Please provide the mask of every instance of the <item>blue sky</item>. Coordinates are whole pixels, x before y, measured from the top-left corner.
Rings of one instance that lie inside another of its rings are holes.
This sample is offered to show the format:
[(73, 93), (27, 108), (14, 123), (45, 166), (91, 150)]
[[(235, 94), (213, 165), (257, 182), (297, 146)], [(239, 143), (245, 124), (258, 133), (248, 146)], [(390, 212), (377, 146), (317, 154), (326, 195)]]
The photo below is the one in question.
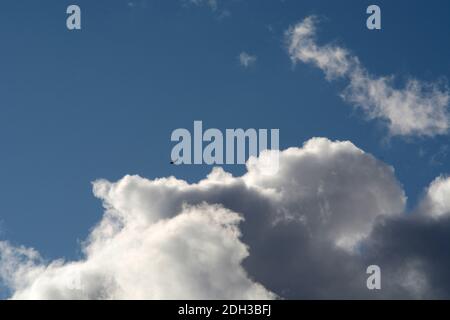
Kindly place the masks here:
[[(206, 128), (280, 128), (280, 147), (300, 146), (311, 137), (322, 136), (334, 140), (347, 140), (394, 167), (409, 199), (409, 206), (413, 207), (426, 186), (436, 177), (450, 172), (448, 136), (428, 138), (388, 138), (386, 127), (378, 121), (368, 121), (338, 96), (344, 86), (340, 81), (327, 82), (319, 69), (303, 64), (292, 65), (284, 41), (284, 31), (310, 14), (320, 16), (319, 42), (335, 42), (351, 50), (370, 72), (378, 76), (394, 75), (399, 86), (410, 76), (427, 82), (450, 79), (450, 44), (448, 40), (450, 3), (442, 1), (375, 1), (382, 8), (382, 31), (369, 31), (365, 26), (365, 8), (374, 1), (268, 1), (219, 1), (216, 11), (205, 5), (188, 5), (182, 1), (120, 1), (62, 1), (58, 0), (30, 1), (16, 0), (0, 4), (0, 143), (1, 147), (0, 186), (0, 238), (36, 248), (48, 259), (60, 257), (73, 258), (80, 256), (79, 245), (102, 215), (101, 202), (93, 196), (91, 182), (100, 177), (114, 181), (129, 173), (151, 178), (173, 175), (191, 181), (197, 181), (212, 169), (207, 166), (170, 166), (170, 133), (177, 128), (192, 128), (193, 120), (202, 120)], [(65, 25), (66, 7), (74, 2), (82, 8), (82, 31), (68, 31)], [(239, 64), (238, 55), (244, 51), (257, 56), (257, 62), (247, 69)], [(236, 174), (244, 173), (243, 166), (225, 168)]]

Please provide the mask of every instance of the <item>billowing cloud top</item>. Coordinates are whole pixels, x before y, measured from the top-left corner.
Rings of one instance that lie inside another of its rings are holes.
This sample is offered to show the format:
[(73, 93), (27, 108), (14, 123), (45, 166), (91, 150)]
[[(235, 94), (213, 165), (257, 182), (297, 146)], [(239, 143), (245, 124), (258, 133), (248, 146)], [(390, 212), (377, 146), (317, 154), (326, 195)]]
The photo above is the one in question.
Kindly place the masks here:
[[(302, 148), (291, 148), (280, 152), (280, 170), (273, 176), (259, 174), (263, 159), (251, 158), (247, 164), (248, 173), (236, 178), (216, 167), (205, 179), (193, 184), (172, 177), (150, 180), (137, 176), (127, 176), (116, 182), (101, 180), (94, 182), (94, 194), (103, 201), (105, 209), (103, 217), (83, 245), (84, 258), (78, 261), (44, 261), (35, 250), (11, 245), (5, 242), (0, 243), (0, 276), (12, 292), (12, 298), (27, 299), (198, 299), (213, 298), (236, 299), (313, 298), (382, 298), (450, 297), (450, 281), (441, 281), (450, 278), (450, 260), (447, 253), (438, 249), (441, 242), (450, 240), (449, 180), (442, 176), (430, 185), (422, 203), (414, 213), (404, 215), (406, 198), (392, 168), (348, 142), (335, 142), (322, 138), (315, 138), (306, 142)], [(383, 290), (375, 292), (366, 289), (366, 271), (368, 264), (379, 264), (383, 273)]]

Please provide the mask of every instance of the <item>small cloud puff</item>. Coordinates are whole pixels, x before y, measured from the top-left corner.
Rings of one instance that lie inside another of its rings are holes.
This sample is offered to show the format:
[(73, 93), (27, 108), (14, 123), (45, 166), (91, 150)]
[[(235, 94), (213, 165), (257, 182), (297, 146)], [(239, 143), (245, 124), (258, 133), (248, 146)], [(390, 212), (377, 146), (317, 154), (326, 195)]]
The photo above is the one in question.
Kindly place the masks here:
[(238, 57), (241, 66), (247, 68), (255, 64), (257, 60), (257, 58), (255, 55), (251, 55), (246, 52), (241, 52)]

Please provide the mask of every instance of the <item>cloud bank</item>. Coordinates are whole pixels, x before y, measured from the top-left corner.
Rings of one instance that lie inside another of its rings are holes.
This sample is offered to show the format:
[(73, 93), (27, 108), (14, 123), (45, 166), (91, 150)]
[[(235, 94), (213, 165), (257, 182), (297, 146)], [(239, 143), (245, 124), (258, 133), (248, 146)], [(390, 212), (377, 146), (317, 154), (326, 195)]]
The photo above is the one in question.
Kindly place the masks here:
[(329, 44), (320, 46), (316, 41), (316, 32), (317, 18), (313, 16), (306, 18), (301, 22), (290, 28), (286, 33), (286, 38), (290, 57), (294, 63), (299, 62), (311, 64), (323, 70), (329, 81), (340, 78), (345, 79), (348, 83), (346, 88), (341, 95), (343, 99), (363, 111), (369, 119), (379, 119), (385, 122), (392, 136), (433, 136), (448, 133), (450, 125), (449, 106), (450, 96), (448, 88), (438, 83), (427, 83), (414, 79), (409, 79), (404, 88), (400, 89), (395, 88), (393, 82), (393, 76), (377, 77), (369, 73), (361, 63), (357, 57), (353, 55), (345, 48)]
[[(438, 177), (426, 191), (423, 199), (414, 212), (405, 214), (406, 196), (392, 168), (348, 142), (334, 142), (324, 138), (315, 138), (308, 141), (300, 148), (291, 148), (280, 152), (280, 169), (275, 176), (260, 175), (265, 153), (260, 159), (252, 158), (247, 162), (247, 173), (237, 178), (217, 167), (205, 179), (193, 184), (171, 177), (151, 180), (136, 176), (127, 176), (116, 182), (98, 180), (93, 183), (94, 195), (103, 201), (105, 214), (83, 245), (84, 258), (78, 261), (46, 261), (33, 249), (14, 246), (6, 242), (0, 242), (0, 276), (11, 291), (13, 299), (190, 299), (220, 298), (229, 299), (320, 298), (450, 298), (450, 254), (443, 246), (450, 241), (450, 179)], [(380, 265), (382, 273), (382, 291), (369, 291), (366, 286), (366, 267), (372, 264)]]
[(249, 279), (241, 264), (242, 260), (248, 256), (248, 249), (239, 239), (240, 233), (237, 227), (241, 217), (237, 214), (217, 206), (207, 204), (190, 207), (185, 207), (173, 218), (145, 222), (128, 214), (122, 215), (108, 210), (102, 221), (94, 230), (84, 249), (87, 257), (82, 261), (74, 262), (54, 261), (46, 264), (33, 249), (15, 248), (6, 243), (0, 243), (1, 261), (0, 273), (7, 281), (7, 285), (15, 290), (12, 298), (19, 299), (218, 299), (272, 299), (274, 295)]

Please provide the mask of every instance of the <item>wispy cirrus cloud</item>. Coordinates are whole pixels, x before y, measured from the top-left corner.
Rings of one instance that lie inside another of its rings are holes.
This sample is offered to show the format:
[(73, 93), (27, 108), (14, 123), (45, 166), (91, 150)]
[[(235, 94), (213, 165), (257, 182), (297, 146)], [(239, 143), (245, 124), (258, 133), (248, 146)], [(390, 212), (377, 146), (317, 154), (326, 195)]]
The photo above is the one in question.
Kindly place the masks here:
[(386, 123), (392, 136), (434, 136), (448, 133), (450, 126), (449, 106), (450, 94), (447, 86), (437, 83), (428, 83), (414, 79), (409, 79), (403, 88), (399, 89), (393, 85), (393, 76), (379, 77), (374, 76), (363, 66), (358, 58), (350, 53), (348, 49), (333, 44), (319, 45), (316, 40), (317, 17), (310, 16), (289, 29), (286, 33), (286, 37), (289, 55), (294, 63), (298, 61), (314, 65), (322, 70), (329, 81), (339, 78), (344, 79), (349, 83), (341, 95), (343, 99), (363, 111), (369, 119), (380, 119)]

